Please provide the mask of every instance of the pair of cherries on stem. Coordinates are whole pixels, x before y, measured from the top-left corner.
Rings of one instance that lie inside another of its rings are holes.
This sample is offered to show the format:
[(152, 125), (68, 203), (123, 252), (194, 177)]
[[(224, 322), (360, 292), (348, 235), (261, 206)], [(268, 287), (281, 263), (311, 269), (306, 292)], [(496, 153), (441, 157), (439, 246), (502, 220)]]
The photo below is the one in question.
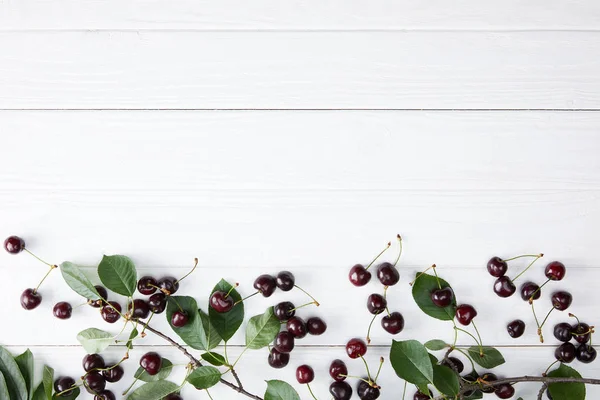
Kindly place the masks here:
[[(591, 342), (591, 337), (594, 332), (594, 327), (582, 322), (573, 314), (568, 314), (577, 320), (577, 324), (571, 325), (565, 322), (555, 325), (553, 332), (556, 339), (564, 343), (559, 346), (555, 351), (555, 355), (556, 359), (562, 362), (568, 363), (572, 361), (576, 358), (581, 362), (586, 363), (591, 363), (597, 358), (597, 351), (587, 342)], [(578, 347), (569, 342), (573, 339), (579, 344)]]
[[(382, 328), (389, 333), (394, 335), (400, 333), (404, 328), (405, 322), (403, 316), (400, 312), (392, 312), (384, 316), (381, 321)], [(387, 308), (387, 301), (385, 297), (379, 294), (371, 294), (367, 299), (367, 308), (370, 313), (374, 315), (378, 315), (384, 312)]]
[[(396, 267), (402, 253), (402, 239), (400, 235), (396, 235), (399, 243), (399, 252), (396, 261), (392, 264), (388, 262), (381, 263), (377, 268), (377, 276), (380, 282), (385, 286), (392, 286), (398, 283), (400, 276), (398, 269)], [(366, 267), (361, 264), (356, 264), (351, 268), (348, 276), (351, 283), (355, 286), (360, 287), (365, 285), (370, 282), (372, 275), (369, 270), (379, 257), (391, 246), (391, 241), (387, 245)]]

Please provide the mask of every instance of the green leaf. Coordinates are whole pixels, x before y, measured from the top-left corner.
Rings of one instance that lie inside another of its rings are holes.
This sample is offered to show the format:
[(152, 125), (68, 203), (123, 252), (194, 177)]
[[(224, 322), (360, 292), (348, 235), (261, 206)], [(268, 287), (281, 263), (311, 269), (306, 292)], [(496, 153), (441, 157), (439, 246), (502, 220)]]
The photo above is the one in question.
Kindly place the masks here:
[(81, 388), (77, 387), (71, 390), (73, 391), (68, 395), (63, 394), (60, 396), (53, 395), (52, 399), (55, 400), (75, 400), (80, 394), (80, 389)]
[(494, 368), (500, 365), (505, 363), (505, 360), (500, 352), (496, 349), (492, 347), (482, 347), (483, 352), (483, 356), (480, 355), (480, 350), (479, 346), (473, 346), (468, 349), (469, 356), (470, 355), (474, 362), (485, 368), (490, 369)]
[(15, 358), (15, 360), (23, 377), (25, 381), (28, 394), (28, 399), (31, 400), (33, 396), (34, 386), (34, 362), (33, 355), (28, 348), (26, 351)]
[(135, 390), (126, 398), (129, 400), (162, 400), (166, 396), (171, 393), (175, 392), (179, 389), (179, 385), (169, 381), (163, 380), (158, 381), (146, 383)]
[(3, 374), (1, 372), (0, 374), (0, 399), (5, 399), (10, 400), (10, 396), (6, 381)]
[(267, 346), (272, 342), (280, 331), (281, 323), (274, 314), (273, 307), (268, 307), (264, 314), (254, 316), (248, 321), (248, 325), (246, 329), (246, 346), (250, 349), (259, 349)]
[(207, 389), (217, 384), (221, 378), (221, 374), (219, 370), (214, 367), (210, 366), (200, 366), (193, 370), (186, 380), (194, 386), (197, 390)]
[[(169, 324), (175, 333), (187, 344), (191, 347), (198, 350), (209, 350), (208, 338), (200, 317), (196, 301), (192, 297), (186, 296), (170, 296), (167, 304), (166, 317)], [(177, 311), (179, 311), (180, 307), (187, 313), (189, 319), (186, 325), (182, 327), (176, 327), (171, 324), (172, 315)]]
[(444, 340), (434, 339), (436, 340), (431, 340), (425, 343), (424, 346), (428, 349), (434, 351), (436, 351), (444, 349), (447, 345)]
[(202, 359), (215, 366), (222, 366), (227, 364), (225, 358), (220, 354), (213, 352), (206, 352), (201, 355)]
[(279, 380), (270, 380), (266, 381), (267, 385), (267, 389), (264, 396), (264, 400), (301, 400), (298, 394), (294, 388), (286, 382)]
[[(431, 299), (431, 292), (439, 288), (438, 281), (435, 276), (422, 273), (417, 273), (417, 278), (412, 289), (412, 295), (419, 308), (426, 314), (434, 318), (442, 320), (453, 320), (455, 316), (456, 306), (456, 299), (454, 295), (450, 305), (444, 308), (440, 308), (433, 303)], [(442, 288), (451, 287), (444, 279), (439, 278), (439, 282)]]
[(37, 387), (33, 395), (33, 396), (32, 400), (47, 400), (46, 394), (44, 388), (43, 382), (37, 386)]
[(50, 367), (45, 365), (44, 367), (43, 374), (43, 379), (42, 381), (46, 395), (46, 399), (48, 400), (52, 400), (53, 385), (54, 377), (54, 369)]
[(108, 256), (104, 255), (98, 267), (98, 274), (103, 284), (110, 290), (124, 296), (131, 296), (135, 293), (137, 280), (137, 275), (135, 267), (133, 263), (128, 257), (119, 255)]
[(171, 361), (163, 357), (160, 371), (154, 375), (150, 375), (141, 367), (138, 368), (134, 376), (136, 378), (144, 382), (153, 382), (166, 379), (172, 373), (173, 365)]
[(130, 335), (127, 342), (126, 343), (126, 347), (131, 350), (132, 348), (133, 350), (133, 341), (139, 334), (138, 330), (134, 327), (130, 334)]
[[(232, 308), (229, 312), (223, 313), (219, 313), (211, 307), (209, 307), (209, 315), (210, 321), (221, 338), (226, 342), (232, 337), (242, 324), (244, 319), (244, 305), (242, 301)], [(211, 294), (217, 291), (222, 291), (226, 293), (231, 290), (230, 295), (235, 302), (241, 301), (241, 297), (236, 289), (230, 290), (234, 287), (226, 281), (222, 279), (213, 289)]]
[(78, 266), (71, 262), (63, 262), (60, 266), (60, 268), (63, 278), (68, 285), (72, 289), (77, 293), (87, 299), (92, 300), (99, 300), (101, 297), (91, 282)]
[(446, 366), (440, 365), (433, 365), (433, 382), (435, 387), (443, 394), (450, 396), (456, 396), (460, 390), (459, 379), (457, 374), (450, 368)]
[[(548, 385), (548, 389), (553, 400), (584, 400), (586, 396), (586, 391), (585, 384), (581, 383), (553, 383)], [(547, 376), (552, 377), (562, 377), (581, 378), (581, 375), (576, 370), (561, 363), (558, 368), (548, 373)]]
[(390, 352), (390, 361), (398, 377), (416, 385), (425, 385), (429, 383), (433, 383), (433, 366), (428, 352), (423, 344), (415, 340), (399, 341), (393, 340)]
[(218, 332), (210, 321), (209, 315), (202, 310), (198, 309), (199, 316), (206, 335), (206, 340), (207, 350), (211, 350), (217, 347), (221, 343), (222, 339)]
[(77, 335), (77, 339), (81, 344), (88, 354), (99, 353), (106, 349), (113, 341), (113, 335), (109, 333), (96, 328), (89, 328), (82, 331)]
[(0, 346), (0, 371), (5, 379), (7, 388), (10, 395), (10, 400), (27, 400), (27, 389), (25, 381), (19, 369), (19, 367), (13, 357), (5, 348)]

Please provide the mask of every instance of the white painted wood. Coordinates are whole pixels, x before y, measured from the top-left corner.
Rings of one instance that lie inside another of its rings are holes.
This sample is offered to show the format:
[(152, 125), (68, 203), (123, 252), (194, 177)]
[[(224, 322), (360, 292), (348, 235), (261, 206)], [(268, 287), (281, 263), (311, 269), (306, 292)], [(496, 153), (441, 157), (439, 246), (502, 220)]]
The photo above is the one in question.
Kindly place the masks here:
[(247, 108), (252, 109), (321, 108), (482, 109), (600, 109), (600, 83), (597, 72), (600, 67), (600, 32), (207, 32), (112, 32), (4, 32), (0, 37), (0, 108)]
[(370, 3), (334, 0), (319, 2), (288, 1), (284, 3), (270, 0), (254, 1), (250, 3), (238, 0), (228, 0), (216, 2), (187, 0), (175, 2), (156, 0), (136, 0), (125, 3), (113, 0), (105, 1), (65, 1), (29, 0), (0, 3), (0, 30), (58, 29), (81, 29), (85, 30), (112, 29), (201, 29), (233, 30), (252, 29), (270, 30), (293, 29), (309, 30), (328, 29), (340, 30), (359, 29), (460, 29), (597, 29), (600, 18), (600, 8), (596, 2), (581, 0), (571, 1), (567, 3), (555, 0), (547, 1), (538, 0), (523, 2), (516, 0), (497, 2), (480, 2), (472, 0), (461, 0), (450, 3), (438, 0), (423, 3), (404, 0), (388, 0)]

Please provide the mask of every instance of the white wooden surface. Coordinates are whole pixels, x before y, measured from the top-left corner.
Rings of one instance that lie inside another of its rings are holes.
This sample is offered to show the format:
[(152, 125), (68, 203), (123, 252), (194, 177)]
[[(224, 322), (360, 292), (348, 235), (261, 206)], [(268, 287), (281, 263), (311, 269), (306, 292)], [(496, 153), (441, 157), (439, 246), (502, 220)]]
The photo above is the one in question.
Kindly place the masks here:
[[(365, 262), (398, 232), (406, 238), (401, 281), (390, 293), (390, 306), (405, 313), (407, 328), (398, 338), (451, 338), (451, 327), (420, 314), (410, 297), (408, 282), (416, 272), (435, 261), (462, 301), (476, 303), (484, 342), (502, 347), (508, 361), (500, 374), (541, 373), (552, 360), (555, 342), (548, 330), (544, 346), (537, 341), (528, 307), (516, 297), (501, 301), (491, 291), (492, 278), (483, 269), (489, 256), (543, 251), (547, 257), (528, 277), (541, 283), (545, 260), (561, 259), (569, 266), (568, 279), (553, 286), (574, 292), (573, 312), (598, 325), (596, 228), (600, 222), (600, 78), (600, 7), (596, 1), (429, 2), (387, 1), (367, 6), (357, 2), (256, 2), (74, 1), (0, 2), (0, 209), (3, 235), (22, 234), (34, 251), (54, 262), (69, 260), (93, 266), (105, 252), (130, 254), (144, 273), (183, 275), (197, 255), (202, 267), (181, 289), (201, 298), (221, 276), (241, 283), (240, 292), (249, 293), (255, 275), (289, 268), (324, 305), (311, 311), (327, 318), (329, 333), (303, 341), (288, 368), (278, 371), (266, 367), (266, 352), (248, 353), (239, 370), (249, 389), (260, 393), (265, 378), (293, 379), (293, 366), (309, 360), (320, 372), (314, 387), (320, 398), (327, 398), (326, 365), (342, 354), (347, 338), (364, 335), (370, 318), (363, 303), (377, 285), (355, 290), (346, 280), (347, 269), (356, 262)], [(24, 312), (17, 303), (20, 291), (37, 283), (45, 268), (28, 257), (2, 255), (1, 317), (19, 326), (0, 330), (0, 342), (16, 352), (31, 346), (40, 363), (50, 362), (60, 374), (79, 375), (82, 351), (74, 335), (87, 325), (118, 331), (86, 307), (77, 309), (71, 321), (56, 321), (51, 315), (51, 305), (60, 300), (79, 302), (55, 273), (43, 289), (44, 303), (34, 312)], [(374, 363), (388, 352), (389, 336), (375, 328), (369, 359)], [(175, 362), (185, 362), (181, 356), (149, 335), (131, 357), (155, 347)], [(526, 336), (510, 340), (503, 325), (517, 316), (529, 323)], [(383, 399), (396, 399), (398, 382), (389, 366), (382, 373)], [(269, 300), (255, 299), (246, 306), (256, 314), (274, 302), (288, 298), (300, 302), (301, 294), (278, 295)], [(586, 376), (600, 377), (600, 363), (575, 366)], [(516, 393), (529, 400), (537, 391), (537, 385), (521, 386)], [(238, 398), (232, 391), (214, 390), (216, 400)], [(243, 337), (235, 336), (232, 353), (239, 352)], [(108, 351), (116, 360), (124, 350), (116, 345)], [(588, 399), (600, 397), (600, 389), (588, 388)], [(564, 320), (565, 314), (554, 314), (550, 323)], [(204, 397), (187, 389), (186, 399)]]

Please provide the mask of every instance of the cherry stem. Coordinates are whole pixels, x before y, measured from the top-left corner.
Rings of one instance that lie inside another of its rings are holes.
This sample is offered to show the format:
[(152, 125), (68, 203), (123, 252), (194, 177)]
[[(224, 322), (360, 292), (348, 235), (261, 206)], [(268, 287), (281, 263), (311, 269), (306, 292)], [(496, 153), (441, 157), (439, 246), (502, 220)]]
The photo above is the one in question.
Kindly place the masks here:
[(301, 308), (315, 304), (317, 303), (314, 302), (311, 302), (304, 304), (294, 308), (288, 311), (290, 312), (295, 311)]
[(173, 296), (169, 296), (168, 299), (174, 301), (177, 306), (182, 313), (184, 313), (184, 310), (183, 309), (178, 302)]
[(386, 247), (370, 262), (366, 268), (366, 270), (368, 270), (382, 254), (387, 250), (388, 250), (391, 245), (391, 242), (388, 242)]
[(571, 317), (575, 318), (577, 321), (578, 326), (581, 325), (579, 318), (575, 315), (571, 313), (569, 313), (568, 316)]
[(306, 291), (300, 287), (296, 285), (294, 285), (294, 287), (300, 290), (313, 300), (313, 301), (316, 306), (320, 306), (320, 303), (311, 295)]
[(198, 258), (194, 258), (194, 261), (195, 263), (191, 271), (190, 271), (185, 275), (181, 278), (179, 279), (175, 282), (176, 284), (180, 282), (186, 278), (195, 271), (196, 268), (198, 264)]
[(466, 356), (466, 357), (469, 361), (472, 367), (472, 370), (476, 370), (475, 365), (470, 355), (461, 349), (459, 348), (454, 348), (454, 350), (458, 351), (464, 355)]
[[(384, 299), (388, 300), (387, 299), (387, 291), (389, 287), (388, 286), (384, 286), (384, 290), (383, 295)], [(391, 314), (387, 305), (386, 305), (385, 309), (389, 317)]]
[(403, 392), (402, 399), (403, 400), (405, 400), (406, 391), (407, 387), (407, 382), (405, 379)]
[(338, 374), (338, 375), (343, 377), (356, 379), (364, 382), (370, 385), (372, 383), (367, 380), (363, 379), (362, 377), (350, 375)]
[(71, 386), (71, 387), (60, 392), (55, 394), (54, 396), (56, 397), (60, 397), (61, 396), (67, 392), (71, 391), (72, 390), (81, 386), (83, 385), (77, 385), (75, 384)]
[(309, 383), (306, 384), (306, 385), (310, 393), (313, 398), (313, 399), (318, 400), (314, 394), (311, 388)]
[(207, 390), (209, 389), (205, 389), (206, 392), (210, 400), (214, 400), (209, 391)]
[(551, 281), (551, 279), (549, 279), (547, 280), (533, 292), (528, 301), (531, 305), (534, 300), (534, 297), (537, 293), (541, 291), (541, 290), (545, 285)]
[(260, 291), (258, 291), (246, 297), (241, 299), (241, 300), (236, 301), (234, 304), (234, 306), (254, 296), (260, 293)]
[(530, 302), (532, 310), (533, 315), (536, 322), (537, 328), (538, 326), (537, 332), (541, 343), (545, 342), (544, 341), (541, 328), (539, 322), (537, 315), (535, 311), (534, 303), (532, 302)]
[(53, 264), (51, 264), (45, 261), (30, 251), (26, 248), (22, 249), (39, 261), (45, 264), (50, 267), (53, 267)]
[(546, 375), (552, 366), (553, 366), (557, 363), (561, 361), (560, 360), (556, 360), (550, 364), (542, 375), (542, 376), (546, 376)]
[(375, 314), (372, 319), (369, 325), (367, 334), (366, 338), (367, 342), (367, 344), (370, 344), (371, 340), (370, 339), (370, 332), (373, 324), (375, 320), (379, 314)]
[(555, 310), (554, 306), (553, 308), (551, 308), (549, 312), (547, 314), (540, 326), (540, 330), (542, 328), (545, 323), (552, 312), (553, 311)]
[(384, 358), (382, 357), (380, 357), (380, 363), (376, 376), (374, 380), (376, 382), (379, 376), (384, 362)]
[(457, 341), (458, 337), (458, 330), (455, 328), (457, 328), (456, 324), (453, 319), (452, 322), (454, 326), (454, 339), (452, 347), (454, 349), (456, 346)]
[(543, 253), (541, 253), (537, 255), (525, 269), (514, 278), (512, 279), (513, 283), (515, 281), (529, 269), (539, 258), (543, 257)]
[(50, 269), (48, 271), (44, 276), (40, 282), (37, 286), (33, 291), (34, 294), (37, 293), (37, 292), (42, 284), (53, 270), (58, 267), (55, 265), (53, 265), (47, 264), (50, 265)]
[(417, 279), (427, 272), (429, 269), (437, 267), (436, 266), (436, 264), (433, 264), (433, 265), (429, 267), (423, 271), (418, 274), (417, 275), (413, 281), (408, 284), (412, 287), (417, 280)]
[(397, 237), (399, 245), (399, 252), (397, 257), (393, 265), (396, 266), (398, 263), (402, 253), (403, 249), (403, 245), (401, 236), (398, 233)]
[(124, 396), (130, 391), (138, 380), (141, 375), (143, 371), (136, 377), (132, 383), (122, 394)]
[(368, 365), (366, 361), (362, 355), (360, 355), (360, 357), (364, 364), (366, 368), (367, 376), (369, 380), (369, 385), (371, 384), (372, 380), (370, 372)]
[(439, 289), (442, 289), (439, 277), (437, 273), (435, 264), (432, 266), (435, 276)]
[(456, 326), (455, 325), (454, 329), (460, 331), (461, 331), (469, 335), (469, 336), (473, 338), (473, 339), (481, 349), (481, 345), (478, 340), (474, 335), (467, 331), (463, 329)]
[(521, 255), (510, 258), (504, 259), (502, 260), (506, 262), (521, 258), (530, 257), (540, 257), (540, 254), (523, 254), (525, 255)]
[(239, 283), (236, 282), (234, 286), (231, 287), (227, 293), (226, 292), (225, 298), (229, 297), (232, 291), (239, 286)]
[(471, 324), (472, 324), (476, 332), (479, 339), (480, 347), (480, 355), (483, 356), (483, 344), (480, 333), (479, 332), (474, 320), (472, 320)]
[[(146, 324), (150, 323), (151, 320), (155, 314), (153, 311), (150, 316), (146, 322)], [(144, 335), (146, 328), (146, 326), (144, 326), (140, 334), (140, 336), (144, 337), (142, 336)]]

